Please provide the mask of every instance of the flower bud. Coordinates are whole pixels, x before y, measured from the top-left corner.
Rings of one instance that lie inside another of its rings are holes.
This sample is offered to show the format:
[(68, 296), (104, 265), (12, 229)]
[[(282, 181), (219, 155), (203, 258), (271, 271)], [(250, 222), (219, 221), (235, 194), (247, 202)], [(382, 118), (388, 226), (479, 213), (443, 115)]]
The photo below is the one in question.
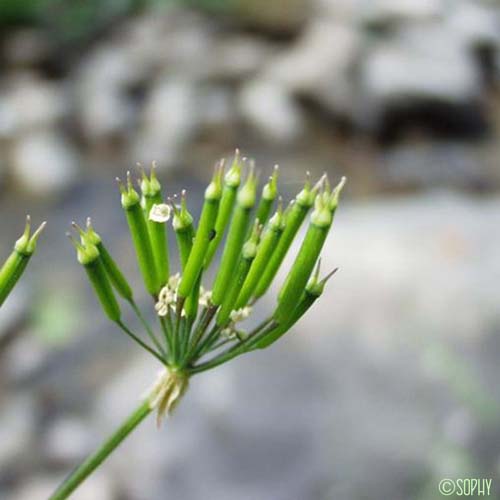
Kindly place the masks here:
[(213, 239), (210, 243), (204, 265), (205, 268), (208, 268), (223, 237), (231, 216), (236, 198), (236, 193), (241, 181), (242, 160), (240, 158), (239, 150), (236, 150), (234, 159), (230, 169), (229, 169), (224, 178), (224, 185), (218, 214), (215, 226), (215, 235)]
[(212, 296), (212, 301), (214, 305), (221, 305), (225, 294), (230, 285), (231, 279), (238, 261), (244, 242), (250, 220), (251, 210), (255, 202), (257, 181), (252, 164), (247, 180), (244, 185), (239, 191), (237, 195), (236, 205), (230, 226), (221, 261), (218, 272), (215, 279)]
[(29, 214), (26, 219), (25, 229), (22, 236), (16, 242), (13, 250), (11, 254), (5, 262), (0, 271), (0, 307), (19, 280), (36, 248), (37, 241), (47, 222), (43, 222), (34, 233), (30, 236), (31, 226), (31, 220)]
[(184, 189), (181, 194), (181, 202), (180, 209), (173, 205), (174, 215), (172, 224), (176, 237), (179, 253), (181, 268), (184, 270), (192, 248), (194, 232), (193, 219), (187, 208), (186, 199), (186, 192)]
[(156, 166), (154, 162), (150, 172), (150, 178), (142, 169), (141, 189), (143, 200), (143, 209), (150, 240), (156, 270), (156, 274), (160, 288), (164, 286), (168, 280), (169, 274), (169, 258), (166, 226), (164, 223), (169, 219), (170, 213), (170, 207), (162, 202), (161, 185), (156, 175)]
[(99, 255), (111, 284), (118, 293), (126, 300), (133, 303), (133, 290), (119, 267), (103, 243), (99, 234), (94, 231), (90, 217), (86, 220), (86, 232), (73, 222), (73, 225), (80, 234), (83, 245), (93, 245), (97, 248)]
[(80, 243), (68, 235), (70, 239), (77, 251), (77, 257), (80, 264), (82, 264), (87, 274), (92, 286), (103, 309), (108, 318), (115, 322), (119, 322), (121, 315), (119, 306), (113, 291), (103, 264), (100, 258), (99, 251), (95, 245), (88, 243), (84, 245)]
[(214, 230), (222, 192), (222, 165), (220, 162), (217, 167), (211, 182), (205, 192), (205, 200), (200, 217), (199, 226), (195, 235), (192, 248), (182, 276), (181, 282), (179, 286), (178, 295), (182, 301), (190, 295), (201, 271)]
[(316, 263), (329, 231), (332, 220), (332, 215), (328, 205), (324, 203), (324, 199), (320, 193), (316, 199), (315, 208), (311, 216), (310, 224), (301, 247), (293, 265), (278, 296), (278, 306), (275, 312), (274, 317), (278, 323), (283, 322), (296, 305), (303, 292)]
[(277, 211), (271, 218), (265, 231), (260, 244), (257, 249), (257, 253), (246, 278), (239, 293), (235, 308), (240, 309), (247, 305), (252, 296), (262, 274), (270, 257), (275, 249), (284, 228), (284, 221), (282, 209), (282, 203), (280, 199)]
[(256, 213), (256, 217), (263, 225), (267, 222), (273, 203), (276, 198), (278, 193), (277, 186), (277, 182), (279, 170), (278, 164), (274, 168), (273, 175), (269, 179), (268, 183), (265, 184), (263, 188), (261, 197)]
[(256, 254), (262, 227), (256, 220), (251, 235), (248, 241), (243, 245), (242, 254), (236, 267), (236, 271), (226, 292), (222, 303), (216, 318), (216, 324), (219, 326), (225, 326), (230, 319), (232, 310), (236, 309), (235, 304), (242, 286), (245, 281)]
[(311, 189), (309, 174), (308, 175), (304, 187), (297, 195), (293, 203), (289, 205), (285, 214), (285, 228), (255, 288), (254, 295), (256, 299), (262, 296), (268, 289), (276, 275), (298, 231), (304, 220), (307, 213), (313, 204), (318, 189), (318, 185)]
[(127, 174), (127, 188), (119, 183), (121, 194), (121, 200), (136, 253), (138, 263), (144, 282), (146, 288), (149, 293), (156, 296), (161, 288), (157, 273), (149, 232), (140, 203), (140, 198), (137, 192), (133, 189), (129, 172)]

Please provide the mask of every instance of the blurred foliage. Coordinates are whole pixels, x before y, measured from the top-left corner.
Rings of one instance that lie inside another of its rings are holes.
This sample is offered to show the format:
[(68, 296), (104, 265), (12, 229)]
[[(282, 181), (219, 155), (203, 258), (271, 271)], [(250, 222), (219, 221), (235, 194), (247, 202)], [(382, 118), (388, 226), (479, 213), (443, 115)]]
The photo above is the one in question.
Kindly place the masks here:
[(64, 344), (74, 337), (82, 320), (81, 305), (78, 297), (69, 290), (45, 292), (34, 308), (32, 322), (34, 331), (39, 338), (44, 342), (48, 344)]
[(125, 16), (134, 14), (148, 8), (161, 8), (177, 4), (181, 4), (213, 11), (222, 11), (230, 4), (240, 0), (0, 0), (0, 28), (23, 26), (36, 26), (49, 31), (52, 36), (58, 40), (68, 42), (84, 41), (100, 30), (109, 26), (116, 20)]

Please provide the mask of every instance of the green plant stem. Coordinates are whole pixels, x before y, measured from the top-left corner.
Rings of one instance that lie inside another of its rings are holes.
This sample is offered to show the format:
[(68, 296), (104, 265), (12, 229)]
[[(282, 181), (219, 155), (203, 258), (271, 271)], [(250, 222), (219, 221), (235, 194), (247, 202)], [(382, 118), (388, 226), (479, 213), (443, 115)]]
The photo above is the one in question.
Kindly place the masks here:
[(129, 303), (145, 329), (149, 337), (152, 341), (160, 353), (165, 357), (167, 353), (157, 338), (155, 334), (144, 317), (137, 304), (132, 299)]
[(122, 442), (152, 411), (149, 404), (149, 400), (147, 398), (101, 446), (98, 450), (91, 455), (72, 472), (48, 500), (64, 500), (96, 469), (100, 466), (103, 462)]
[(192, 366), (189, 370), (189, 374), (192, 375), (214, 368), (248, 351), (253, 344), (255, 342), (277, 326), (278, 325), (270, 318), (262, 323), (251, 332), (250, 332), (246, 338), (217, 356), (201, 364)]
[(156, 351), (144, 342), (136, 335), (121, 321), (117, 321), (118, 326), (132, 339), (137, 343), (143, 348), (158, 359), (164, 366), (166, 360)]

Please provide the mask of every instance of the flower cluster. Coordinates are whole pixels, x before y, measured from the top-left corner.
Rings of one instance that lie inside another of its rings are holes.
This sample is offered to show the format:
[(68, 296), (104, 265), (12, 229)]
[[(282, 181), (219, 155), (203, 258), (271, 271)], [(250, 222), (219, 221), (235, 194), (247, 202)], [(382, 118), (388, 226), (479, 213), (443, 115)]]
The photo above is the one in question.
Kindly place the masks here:
[[(143, 170), (138, 190), (133, 184), (129, 173), (125, 184), (118, 180), (123, 208), (145, 288), (152, 297), (158, 321), (158, 332), (146, 321), (136, 302), (132, 288), (88, 219), (85, 229), (73, 223), (81, 239), (72, 238), (80, 262), (84, 267), (105, 313), (130, 337), (158, 359), (164, 367), (151, 397), (151, 405), (158, 408), (159, 418), (166, 412), (171, 411), (187, 387), (189, 377), (222, 364), (244, 353), (266, 347), (280, 338), (301, 318), (322, 293), (326, 282), (332, 274), (321, 279), (319, 265), (321, 251), (331, 227), (345, 178), (332, 190), (325, 174), (314, 186), (307, 178), (303, 188), (285, 208), (278, 194), (278, 169), (276, 167), (258, 197), (258, 176), (252, 162), (242, 158), (237, 151), (226, 173), (223, 160), (217, 163), (214, 174), (204, 194), (204, 202), (197, 224), (188, 210), (186, 192), (182, 192), (177, 204), (173, 198), (164, 198), (153, 166), (148, 176)], [(310, 210), (310, 221), (303, 241), (278, 295), (276, 308), (272, 315), (251, 331), (240, 329), (240, 323), (249, 317), (256, 302), (267, 292)], [(122, 319), (120, 297), (130, 305), (142, 323), (147, 338), (131, 330)], [(175, 237), (181, 269), (179, 274), (170, 274), (169, 239)], [(221, 256), (210, 291), (203, 287), (205, 272), (213, 262), (218, 249)], [(171, 218), (173, 235), (166, 229)], [(246, 178), (242, 183), (243, 169), (247, 169)]]

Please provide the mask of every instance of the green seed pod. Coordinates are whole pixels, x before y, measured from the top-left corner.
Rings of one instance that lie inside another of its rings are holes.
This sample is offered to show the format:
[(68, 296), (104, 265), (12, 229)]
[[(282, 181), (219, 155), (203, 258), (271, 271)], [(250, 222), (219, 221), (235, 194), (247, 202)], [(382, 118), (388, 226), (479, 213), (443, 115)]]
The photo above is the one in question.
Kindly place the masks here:
[(263, 188), (261, 197), (256, 213), (256, 219), (258, 219), (262, 225), (265, 225), (269, 216), (273, 203), (277, 196), (278, 195), (277, 184), (279, 169), (278, 165), (275, 165), (273, 175), (269, 179), (268, 183), (265, 184)]
[(15, 242), (14, 249), (0, 270), (0, 307), (19, 280), (36, 248), (36, 243), (41, 233), (46, 225), (44, 221), (30, 237), (31, 225), (31, 220), (29, 214), (26, 219), (24, 234)]
[(237, 195), (236, 205), (230, 226), (219, 269), (215, 279), (212, 294), (212, 303), (217, 306), (222, 304), (226, 292), (229, 286), (244, 243), (247, 230), (250, 221), (251, 211), (255, 203), (256, 195), (257, 179), (252, 164), (246, 183), (239, 191)]
[(308, 178), (301, 192), (299, 192), (294, 201), (288, 208), (285, 214), (285, 228), (271, 257), (267, 264), (261, 277), (255, 289), (254, 298), (256, 299), (262, 296), (268, 289), (276, 275), (299, 229), (302, 224), (307, 213), (312, 206), (318, 189), (318, 185), (311, 189), (309, 178)]
[(120, 308), (114, 294), (103, 264), (100, 258), (98, 249), (95, 245), (88, 243), (83, 245), (68, 235), (70, 239), (77, 251), (77, 258), (80, 264), (82, 264), (87, 274), (99, 301), (105, 313), (109, 319), (115, 322), (119, 322), (121, 315)]
[(282, 203), (280, 199), (277, 211), (269, 221), (267, 228), (262, 237), (262, 240), (257, 250), (257, 254), (252, 264), (248, 274), (241, 288), (235, 307), (235, 309), (240, 309), (246, 306), (251, 298), (266, 266), (276, 247), (284, 228), (284, 219), (282, 209)]
[(187, 209), (186, 198), (186, 192), (184, 189), (181, 193), (181, 203), (180, 210), (173, 204), (174, 215), (172, 224), (176, 237), (182, 271), (184, 270), (186, 265), (192, 248), (194, 233), (193, 218)]
[(252, 348), (255, 349), (264, 349), (276, 341), (294, 326), (300, 319), (310, 308), (314, 303), (322, 294), (327, 281), (333, 276), (338, 269), (335, 269), (328, 275), (320, 281), (319, 280), (320, 260), (318, 263), (315, 274), (311, 277), (297, 306), (290, 315), (287, 321), (278, 326), (256, 342)]
[[(181, 205), (180, 210), (173, 204), (174, 212), (173, 225), (176, 236), (181, 264), (181, 268), (184, 270), (192, 248), (194, 231), (193, 218), (187, 209), (186, 198), (186, 190), (181, 191)], [(201, 272), (197, 281), (190, 295), (185, 302), (185, 310), (187, 319), (191, 321), (195, 319), (198, 309), (199, 290), (201, 279)]]
[(212, 239), (222, 192), (222, 164), (218, 164), (212, 180), (205, 192), (205, 199), (200, 218), (199, 225), (194, 238), (193, 245), (180, 282), (178, 293), (182, 303), (191, 293), (201, 271), (211, 239)]
[(133, 290), (122, 272), (113, 258), (103, 243), (99, 234), (94, 229), (90, 217), (88, 217), (86, 223), (86, 231), (80, 228), (77, 224), (73, 223), (73, 227), (75, 227), (81, 236), (81, 240), (84, 245), (94, 245), (97, 249), (106, 272), (112, 285), (119, 295), (129, 302), (133, 303)]
[(133, 189), (130, 177), (130, 173), (127, 173), (127, 187), (119, 182), (121, 194), (121, 201), (126, 217), (132, 239), (134, 245), (139, 266), (147, 291), (154, 296), (158, 295), (160, 288), (160, 283), (157, 275), (155, 262), (147, 225), (140, 204), (140, 198), (137, 192)]
[(155, 263), (157, 276), (162, 287), (167, 283), (169, 275), (169, 259), (167, 235), (165, 222), (169, 219), (170, 212), (170, 208), (164, 204), (161, 192), (161, 185), (156, 176), (156, 166), (153, 162), (149, 179), (143, 170), (140, 184), (142, 195), (142, 203), (149, 234)]
[(234, 309), (239, 309), (235, 304), (242, 286), (246, 279), (252, 264), (256, 256), (262, 226), (256, 220), (250, 238), (243, 246), (241, 257), (234, 277), (231, 282), (230, 286), (225, 295), (220, 309), (216, 317), (216, 325), (223, 327), (229, 322), (231, 313)]
[(274, 314), (274, 319), (280, 323), (285, 321), (298, 302), (303, 292), (316, 263), (329, 231), (332, 221), (332, 214), (328, 206), (324, 204), (324, 200), (321, 194), (316, 197), (315, 208), (311, 216), (311, 221), (300, 250), (280, 292), (278, 298), (278, 306)]
[(239, 150), (236, 150), (234, 159), (230, 169), (229, 169), (224, 178), (224, 184), (220, 206), (215, 227), (215, 235), (213, 239), (210, 243), (204, 265), (205, 269), (208, 268), (224, 235), (227, 226), (236, 200), (236, 194), (241, 181), (242, 159), (241, 161)]
[(338, 185), (334, 188), (328, 200), (329, 208), (332, 212), (332, 214), (334, 214), (337, 208), (339, 201), (339, 199), (341, 192), (347, 181), (346, 177), (344, 176), (343, 176), (340, 181)]

